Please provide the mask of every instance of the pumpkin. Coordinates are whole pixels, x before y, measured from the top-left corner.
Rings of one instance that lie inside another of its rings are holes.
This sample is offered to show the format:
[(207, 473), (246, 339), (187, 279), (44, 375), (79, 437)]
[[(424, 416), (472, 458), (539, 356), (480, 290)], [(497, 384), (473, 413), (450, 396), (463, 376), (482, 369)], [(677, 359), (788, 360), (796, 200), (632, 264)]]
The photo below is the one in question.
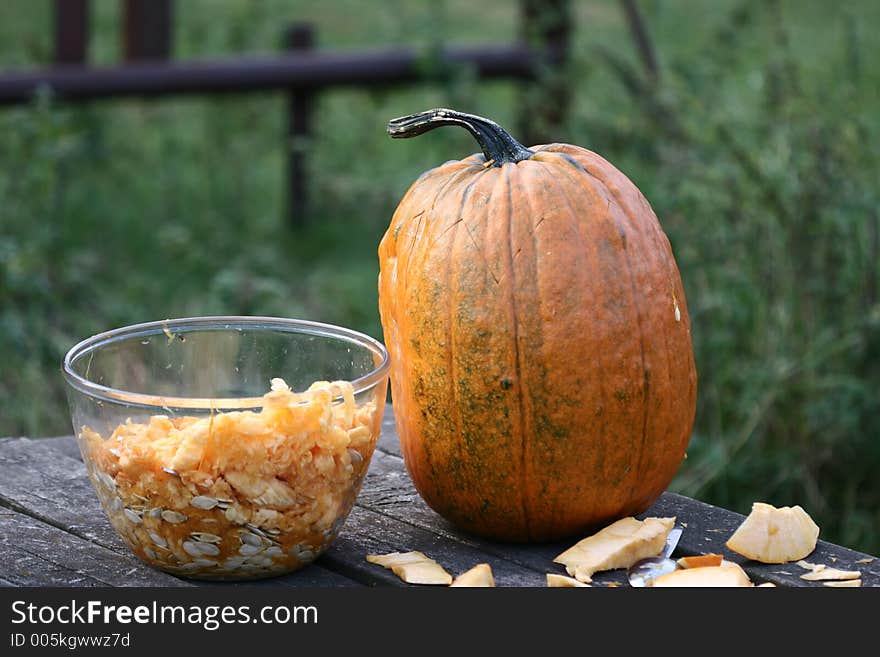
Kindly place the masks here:
[(394, 138), (410, 138), (443, 125), (461, 126), (471, 133), (483, 152), (427, 170), (412, 184), (400, 202), (379, 245), (379, 310), (384, 339), (391, 358), (391, 395), (402, 454), (415, 489), (431, 508), (466, 532), (506, 542), (540, 542), (569, 537), (645, 511), (669, 485), (684, 458), (695, 416), (696, 376), (688, 312), (680, 274), (668, 240), (647, 200), (627, 177), (602, 157), (582, 147), (562, 143), (525, 147), (492, 120), (447, 109), (435, 109), (389, 121), (388, 132)]

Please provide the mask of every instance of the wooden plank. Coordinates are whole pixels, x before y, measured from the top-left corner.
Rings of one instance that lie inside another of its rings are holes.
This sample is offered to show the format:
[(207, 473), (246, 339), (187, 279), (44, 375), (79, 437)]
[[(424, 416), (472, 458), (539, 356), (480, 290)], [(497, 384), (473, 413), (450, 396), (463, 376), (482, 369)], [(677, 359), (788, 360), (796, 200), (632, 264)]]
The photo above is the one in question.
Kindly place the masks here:
[[(358, 504), (423, 528), (430, 529), (488, 554), (501, 556), (527, 568), (549, 572), (565, 572), (558, 564), (553, 564), (553, 558), (577, 540), (531, 545), (498, 543), (463, 533), (430, 509), (419, 496), (405, 472), (396, 461), (398, 457), (380, 451), (375, 454)], [(638, 517), (656, 516), (661, 517), (675, 516), (678, 523), (685, 527), (674, 557), (712, 552), (721, 553), (729, 560), (741, 564), (755, 583), (770, 581), (782, 587), (823, 586), (799, 579), (806, 571), (795, 564), (775, 565), (762, 564), (748, 560), (726, 548), (723, 544), (744, 519), (743, 515), (668, 491), (650, 508)], [(819, 540), (816, 550), (806, 560), (844, 569), (860, 570), (863, 575), (863, 586), (880, 586), (880, 560), (875, 559), (869, 563), (858, 563), (873, 556)], [(596, 584), (625, 583), (625, 572), (609, 571), (595, 575)]]
[(42, 444), (56, 452), (77, 461), (82, 462), (82, 455), (75, 437), (71, 435), (55, 437), (34, 439), (38, 441)]
[(0, 576), (15, 585), (30, 586), (190, 586), (188, 582), (158, 571), (145, 564), (131, 554), (121, 554), (81, 538), (28, 516), (9, 509), (0, 508)]
[(489, 554), (471, 545), (462, 543), (447, 535), (432, 531), (372, 510), (356, 505), (349, 516), (338, 538), (321, 560), (337, 570), (366, 583), (406, 585), (389, 570), (366, 561), (366, 555), (417, 550), (436, 560), (454, 577), (479, 563), (490, 563), (498, 586), (536, 587), (546, 585), (545, 573), (526, 568), (500, 555)]
[[(41, 439), (33, 440), (25, 438), (0, 439), (0, 506), (10, 508), (37, 521), (106, 549), (136, 564), (141, 563), (129, 550), (109, 523), (89, 480), (83, 463), (64, 455), (74, 437), (65, 437), (61, 439)], [(357, 582), (314, 564), (299, 571), (272, 579), (275, 585), (290, 586), (354, 586)]]
[(118, 553), (126, 553), (128, 549), (110, 525), (88, 478), (84, 464), (62, 455), (51, 448), (47, 440), (33, 440), (26, 438), (0, 439), (0, 504), (18, 510), (96, 544)]
[(380, 435), (377, 441), (377, 449), (389, 454), (402, 458), (401, 449), (396, 427), (394, 413), (392, 405), (389, 402), (384, 409)]
[[(323, 568), (367, 585), (403, 585), (390, 571), (365, 562), (366, 553), (419, 549), (435, 558), (454, 575), (481, 560), (493, 565), (499, 586), (544, 586), (544, 572), (562, 572), (561, 566), (552, 563), (552, 558), (575, 540), (551, 544), (525, 545), (497, 543), (463, 533), (430, 509), (416, 492), (405, 470), (394, 428), (393, 411), (389, 408), (384, 416), (383, 432), (357, 503), (336, 542), (311, 568)], [(676, 516), (685, 530), (675, 556), (721, 551), (729, 559), (741, 563), (755, 582), (771, 581), (781, 586), (823, 586), (799, 579), (805, 571), (793, 563), (780, 566), (759, 564), (745, 560), (726, 549), (723, 543), (745, 516), (673, 493), (665, 493), (654, 506), (641, 516)], [(73, 467), (63, 452), (76, 445), (72, 437), (30, 441), (23, 439), (0, 440), (0, 501), (5, 481), (9, 481), (6, 453), (30, 444), (34, 449), (24, 454), (43, 454), (28, 461), (34, 468), (52, 471), (41, 464), (47, 459), (65, 458), (65, 468)], [(817, 549), (807, 560), (863, 572), (863, 586), (880, 586), (880, 561), (857, 563), (872, 556), (820, 540)], [(596, 574), (595, 584), (625, 583), (623, 570)], [(93, 495), (82, 464), (77, 464), (82, 469), (78, 484), (62, 478), (59, 485), (81, 485)], [(33, 500), (46, 513), (46, 495)], [(102, 513), (99, 521), (107, 523)]]

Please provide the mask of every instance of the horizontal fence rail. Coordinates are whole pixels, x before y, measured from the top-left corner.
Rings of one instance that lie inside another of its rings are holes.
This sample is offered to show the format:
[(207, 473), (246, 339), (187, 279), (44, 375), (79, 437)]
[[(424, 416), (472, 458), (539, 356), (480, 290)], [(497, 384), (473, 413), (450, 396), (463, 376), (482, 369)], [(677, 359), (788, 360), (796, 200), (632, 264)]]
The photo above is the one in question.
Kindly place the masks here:
[[(412, 49), (394, 49), (374, 52), (340, 53), (305, 52), (263, 58), (253, 57), (204, 62), (190, 61), (185, 62), (165, 61), (129, 63), (122, 66), (99, 68), (88, 66), (58, 66), (18, 73), (6, 72), (0, 78), (0, 105), (29, 103), (40, 89), (49, 89), (56, 98), (67, 100), (88, 100), (128, 96), (147, 97), (189, 94), (237, 93), (301, 88), (314, 89), (329, 87), (387, 84), (410, 84), (425, 81), (424, 54)], [(530, 78), (533, 74), (534, 56), (524, 44), (492, 47), (445, 48), (437, 53), (437, 62), (442, 66), (471, 66), (479, 77)]]

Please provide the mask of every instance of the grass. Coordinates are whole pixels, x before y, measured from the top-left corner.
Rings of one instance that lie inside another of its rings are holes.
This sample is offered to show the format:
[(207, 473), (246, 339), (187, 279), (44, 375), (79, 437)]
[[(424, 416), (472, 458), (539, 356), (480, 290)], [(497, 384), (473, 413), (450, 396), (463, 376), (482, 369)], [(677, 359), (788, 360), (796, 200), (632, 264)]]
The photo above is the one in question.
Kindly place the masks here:
[[(672, 488), (745, 513), (753, 500), (804, 505), (822, 528), (822, 538), (880, 554), (880, 304), (880, 139), (880, 69), (874, 65), (880, 4), (863, 0), (837, 5), (791, 1), (726, 0), (710, 3), (641, 1), (661, 64), (660, 84), (651, 84), (642, 73), (617, 1), (575, 2), (571, 117), (557, 137), (601, 152), (632, 178), (652, 203), (673, 245), (687, 292), (699, 376), (698, 417), (688, 456)], [(28, 106), (0, 109), (0, 353), (6, 375), (0, 381), (0, 435), (50, 435), (70, 432), (58, 362), (74, 341), (108, 327), (173, 316), (228, 313), (297, 316), (344, 324), (381, 338), (376, 293), (376, 246), (401, 195), (421, 171), (476, 150), (466, 135), (441, 130), (409, 143), (388, 140), (383, 131), (388, 118), (437, 105), (459, 107), (515, 126), (520, 89), (508, 82), (480, 83), (464, 74), (413, 90), (337, 90), (320, 96), (314, 140), (308, 145), (314, 213), (307, 228), (294, 232), (284, 224), (283, 167), (284, 98), (278, 95), (91, 103), (70, 108), (43, 97)], [(276, 51), (287, 20), (314, 20), (320, 47), (361, 49), (408, 43), (429, 53), (438, 43), (510, 42), (519, 30), (511, 2), (387, 2), (368, 11), (352, 0), (320, 3), (193, 0), (177, 4), (174, 53), (190, 58)], [(50, 53), (50, 1), (12, 0), (0, 6), (0, 68), (18, 68), (45, 63)], [(118, 3), (96, 3), (91, 59), (106, 66), (118, 58)]]

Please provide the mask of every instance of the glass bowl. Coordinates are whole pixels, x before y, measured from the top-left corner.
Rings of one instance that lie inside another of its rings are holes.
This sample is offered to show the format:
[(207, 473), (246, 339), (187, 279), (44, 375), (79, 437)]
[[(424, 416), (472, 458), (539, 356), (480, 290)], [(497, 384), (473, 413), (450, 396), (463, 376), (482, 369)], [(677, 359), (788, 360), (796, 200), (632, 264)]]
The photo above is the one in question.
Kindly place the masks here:
[(134, 553), (153, 567), (178, 575), (198, 579), (255, 579), (291, 572), (313, 561), (331, 544), (348, 515), (363, 482), (380, 430), (388, 386), (389, 361), (385, 346), (369, 336), (341, 327), (294, 319), (228, 316), (173, 319), (119, 328), (90, 337), (71, 348), (62, 364), (73, 428), (92, 483), (111, 524)]

